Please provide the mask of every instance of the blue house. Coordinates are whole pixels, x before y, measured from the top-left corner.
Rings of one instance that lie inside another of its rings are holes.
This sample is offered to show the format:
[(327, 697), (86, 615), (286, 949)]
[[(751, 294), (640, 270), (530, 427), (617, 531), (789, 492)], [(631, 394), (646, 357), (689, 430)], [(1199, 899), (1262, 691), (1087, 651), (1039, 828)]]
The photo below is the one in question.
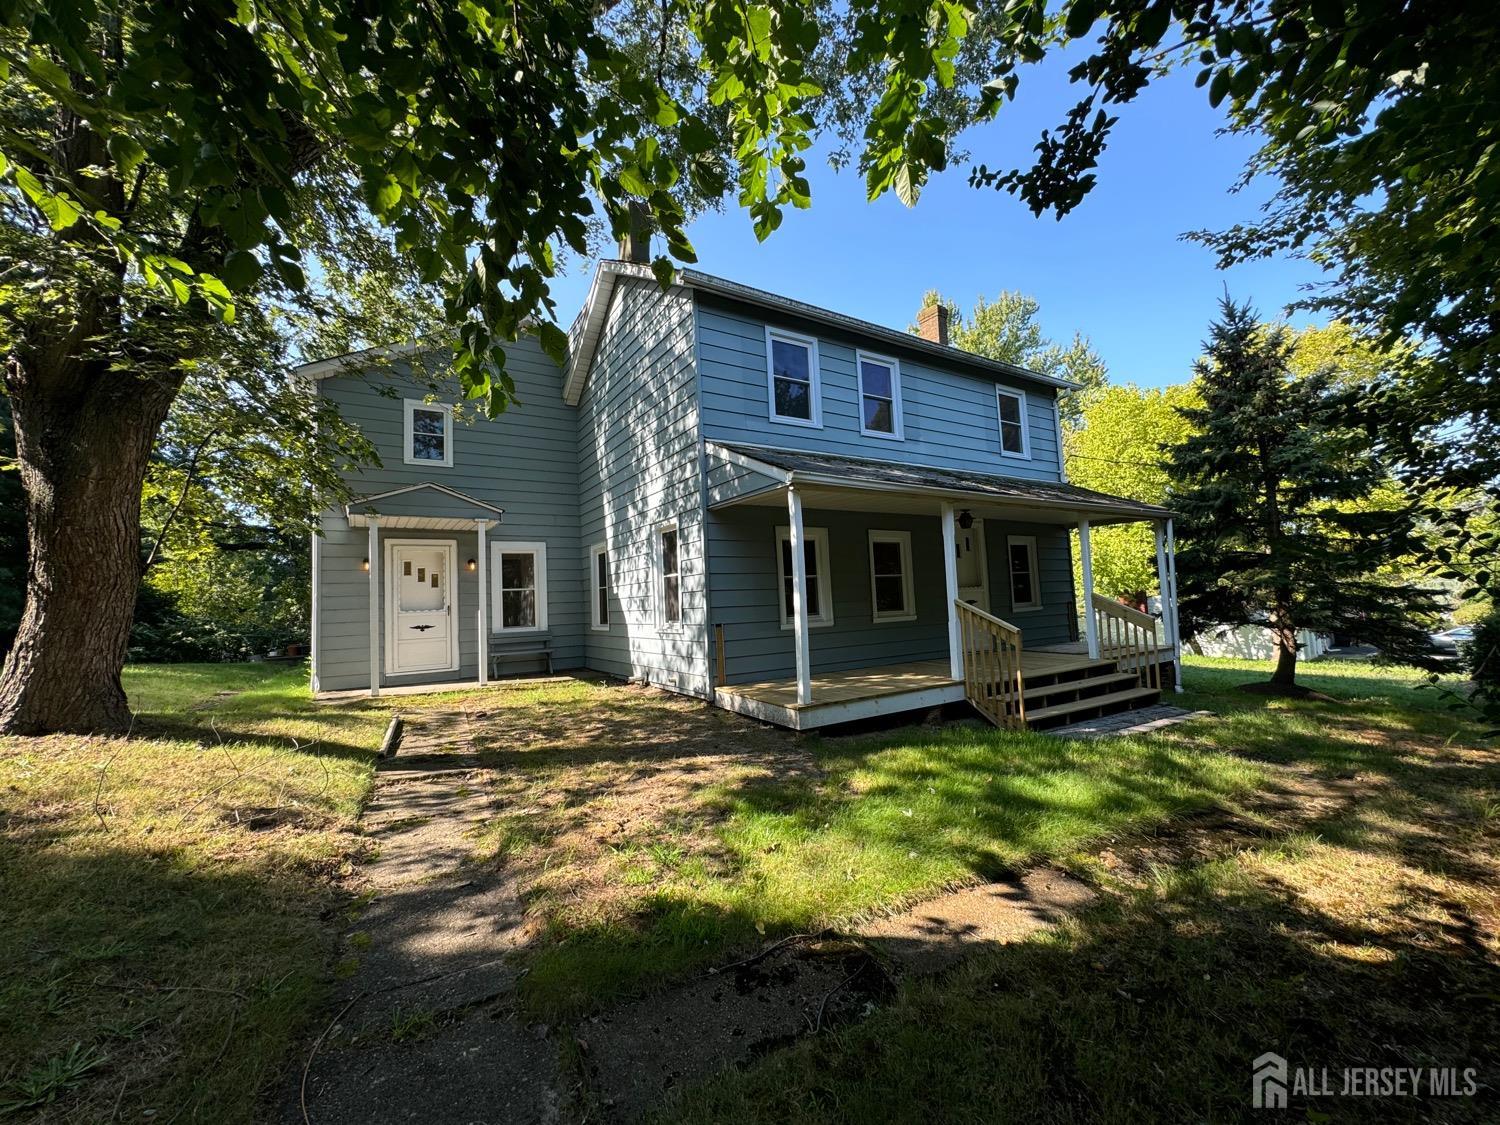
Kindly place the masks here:
[[(378, 351), (308, 363), (300, 372), (373, 442), (381, 461), (348, 477), (355, 500), (325, 515), (313, 545), (313, 679), (316, 692), (389, 690), (402, 685), (471, 684), (526, 671), (587, 669), (656, 684), (769, 722), (804, 729), (966, 700), (996, 724), (1041, 726), (1143, 705), (1176, 682), (1175, 581), (1169, 511), (1069, 485), (1062, 462), (1057, 395), (1068, 383), (950, 347), (944, 309), (922, 310), (919, 335), (898, 331), (688, 269), (665, 291), (642, 260), (602, 261), (560, 369), (528, 336), (507, 351), (518, 403), (496, 420), (477, 416), (442, 375), (442, 356)], [(1155, 522), (1164, 613), (1161, 621), (1091, 592), (1090, 527), (1136, 519)], [(1071, 536), (1077, 531), (1084, 589), (1074, 589)]]

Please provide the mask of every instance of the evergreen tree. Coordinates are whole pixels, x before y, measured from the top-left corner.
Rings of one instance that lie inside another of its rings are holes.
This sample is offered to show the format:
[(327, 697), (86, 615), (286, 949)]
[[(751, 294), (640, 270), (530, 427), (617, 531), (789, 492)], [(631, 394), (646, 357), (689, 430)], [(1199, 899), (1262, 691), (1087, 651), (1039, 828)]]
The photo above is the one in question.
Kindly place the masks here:
[(1379, 646), (1387, 656), (1415, 658), (1428, 649), (1423, 618), (1436, 610), (1432, 591), (1393, 578), (1387, 565), (1421, 550), (1410, 505), (1376, 499), (1388, 477), (1357, 420), (1353, 392), (1339, 387), (1328, 370), (1297, 377), (1292, 369), (1295, 340), (1283, 327), (1260, 325), (1251, 306), (1226, 299), (1195, 369), (1203, 406), (1178, 408), (1193, 430), (1170, 454), (1171, 506), (1179, 515), (1181, 547), (1179, 558), (1181, 617), (1194, 626), (1268, 624), (1276, 640), (1276, 665), (1270, 684), (1280, 691), (1294, 691), (1300, 629), (1349, 634)]

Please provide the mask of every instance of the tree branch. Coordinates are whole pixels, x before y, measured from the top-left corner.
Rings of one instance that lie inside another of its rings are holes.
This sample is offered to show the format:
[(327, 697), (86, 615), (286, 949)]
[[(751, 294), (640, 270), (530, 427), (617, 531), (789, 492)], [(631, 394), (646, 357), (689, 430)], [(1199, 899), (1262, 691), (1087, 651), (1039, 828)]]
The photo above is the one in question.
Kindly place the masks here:
[(143, 568), (148, 571), (156, 560), (167, 533), (183, 507), (193, 484), (199, 462), (217, 435), (217, 430), (207, 435), (194, 450), (189, 460), (185, 479), (178, 497), (159, 530)]

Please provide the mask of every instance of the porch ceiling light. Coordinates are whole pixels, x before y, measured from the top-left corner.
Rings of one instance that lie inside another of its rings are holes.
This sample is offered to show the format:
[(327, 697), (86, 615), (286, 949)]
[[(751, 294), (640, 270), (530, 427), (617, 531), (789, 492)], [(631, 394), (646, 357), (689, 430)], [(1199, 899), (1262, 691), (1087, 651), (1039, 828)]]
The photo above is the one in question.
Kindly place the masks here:
[(957, 525), (962, 529), (966, 531), (972, 528), (975, 521), (973, 516), (968, 509), (963, 509), (957, 517)]

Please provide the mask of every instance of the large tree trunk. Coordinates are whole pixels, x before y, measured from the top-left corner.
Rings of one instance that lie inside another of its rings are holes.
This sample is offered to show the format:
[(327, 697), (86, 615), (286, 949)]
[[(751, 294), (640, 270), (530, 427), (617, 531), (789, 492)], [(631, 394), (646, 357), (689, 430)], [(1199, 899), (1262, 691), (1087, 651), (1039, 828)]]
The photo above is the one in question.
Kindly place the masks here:
[(1298, 643), (1297, 630), (1286, 622), (1286, 618), (1279, 614), (1273, 620), (1272, 629), (1276, 644), (1276, 665), (1270, 682), (1279, 687), (1289, 689), (1295, 687), (1295, 678), (1298, 654)]
[(53, 731), (120, 732), (129, 728), (131, 717), (120, 680), (142, 567), (139, 522), (142, 485), (152, 444), (181, 382), (168, 374), (153, 378), (106, 370), (40, 371), (34, 354), (10, 356), (6, 370), (28, 520), (28, 565), (26, 605), (16, 639), (0, 675), (0, 733), (33, 734)]

